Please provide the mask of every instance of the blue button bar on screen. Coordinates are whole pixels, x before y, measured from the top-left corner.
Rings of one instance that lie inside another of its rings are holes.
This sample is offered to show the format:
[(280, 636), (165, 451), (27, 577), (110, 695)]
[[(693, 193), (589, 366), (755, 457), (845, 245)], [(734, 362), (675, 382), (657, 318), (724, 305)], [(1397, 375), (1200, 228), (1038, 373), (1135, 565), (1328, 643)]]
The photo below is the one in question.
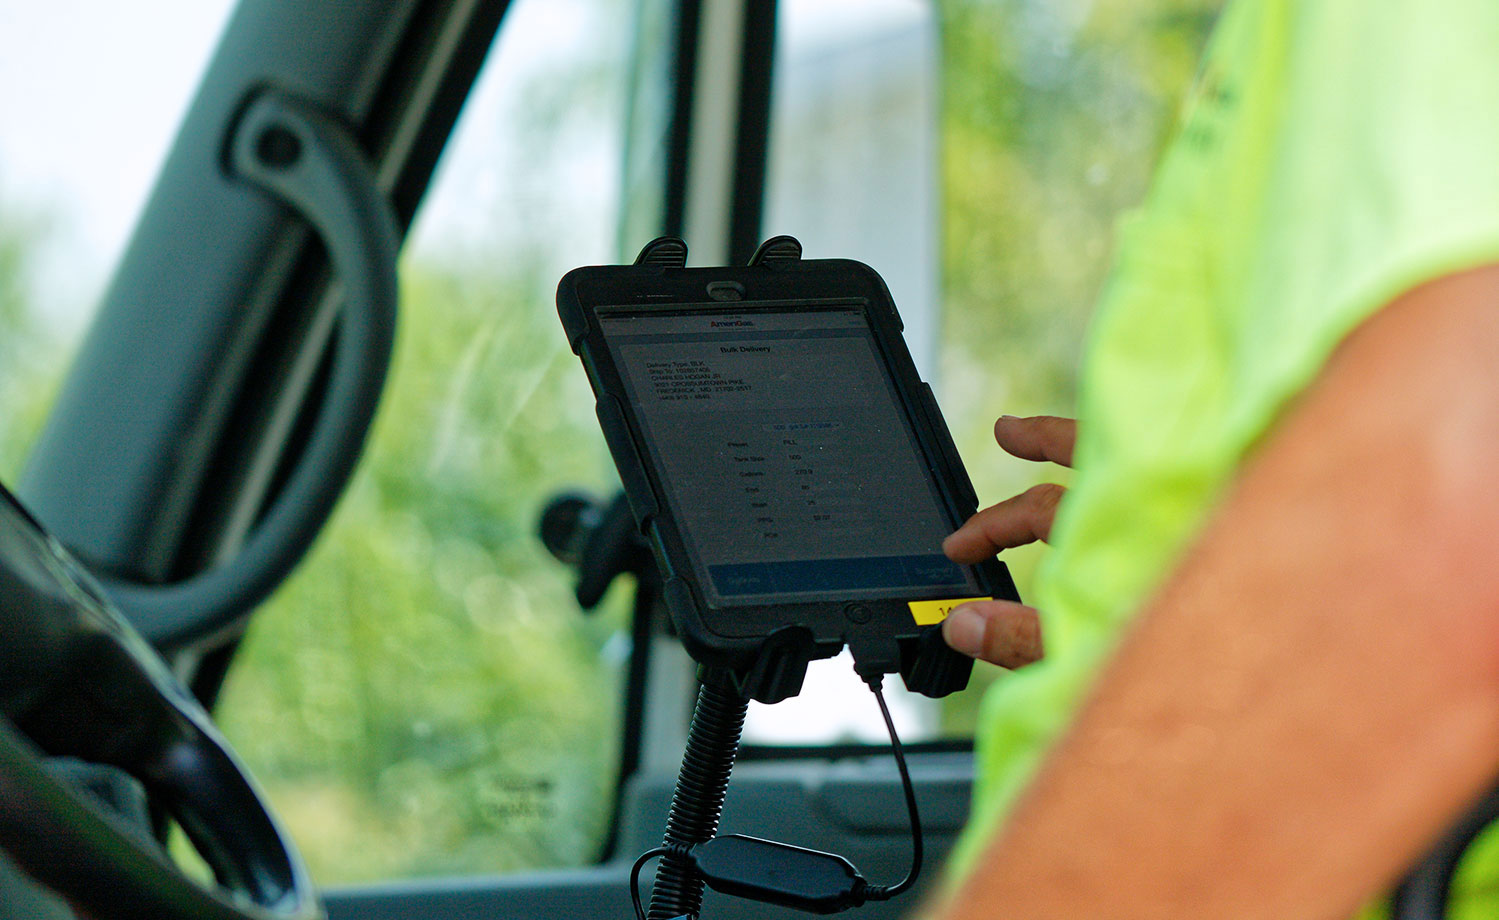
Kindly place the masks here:
[(718, 593), (725, 597), (776, 594), (810, 593), (917, 587), (965, 586), (967, 581), (961, 568), (940, 554), (874, 557), (718, 565), (709, 567), (709, 574)]

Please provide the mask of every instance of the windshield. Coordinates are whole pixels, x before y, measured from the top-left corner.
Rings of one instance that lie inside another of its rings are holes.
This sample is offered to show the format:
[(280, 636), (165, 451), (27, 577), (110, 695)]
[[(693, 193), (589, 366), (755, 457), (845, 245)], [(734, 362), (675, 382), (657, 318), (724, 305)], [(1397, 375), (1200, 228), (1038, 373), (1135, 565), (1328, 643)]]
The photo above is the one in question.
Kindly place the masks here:
[(50, 397), (119, 257), (233, 4), (225, 0), (153, 0), (128, 6), (69, 1), (43, 4), (7, 3), (0, 7), (0, 110), (6, 113), (0, 136), (0, 478), (15, 484), (27, 449), (40, 428)]
[[(528, 0), (514, 4), (410, 237), (402, 264), (404, 317), (386, 400), (362, 468), (312, 556), (256, 618), (224, 689), (218, 715), (326, 884), (588, 864), (602, 854), (614, 805), (622, 663), (629, 653), (628, 584), (621, 583), (592, 617), (577, 610), (570, 572), (544, 553), (534, 533), (542, 503), (565, 488), (607, 499), (616, 487), (586, 385), (557, 328), (551, 293), (567, 268), (628, 259), (645, 239), (620, 230), (634, 179), (623, 175), (630, 116), (666, 97), (638, 56), (662, 53), (660, 4), (618, 0)], [(763, 234), (798, 235), (810, 257), (863, 258), (887, 277), (924, 376), (932, 381), (982, 500), (994, 501), (1029, 485), (1033, 471), (1001, 461), (989, 430), (998, 414), (1070, 413), (1078, 345), (1108, 257), (1115, 215), (1138, 199), (1211, 17), (1206, 3), (1099, 4), (1077, 0), (783, 1), (780, 5)], [(9, 115), (0, 140), (0, 478), (13, 481), (228, 11), (227, 4), (158, 0), (159, 6), (80, 11), (71, 4), (8, 6), (0, 14), (0, 104)], [(756, 744), (880, 742), (884, 726), (846, 661), (815, 662), (801, 698), (751, 712), (747, 738)], [(973, 689), (937, 704), (914, 696), (891, 701), (908, 739), (968, 739), (982, 686), (1003, 674), (981, 665)], [(1006, 554), (1025, 596), (1039, 550)]]

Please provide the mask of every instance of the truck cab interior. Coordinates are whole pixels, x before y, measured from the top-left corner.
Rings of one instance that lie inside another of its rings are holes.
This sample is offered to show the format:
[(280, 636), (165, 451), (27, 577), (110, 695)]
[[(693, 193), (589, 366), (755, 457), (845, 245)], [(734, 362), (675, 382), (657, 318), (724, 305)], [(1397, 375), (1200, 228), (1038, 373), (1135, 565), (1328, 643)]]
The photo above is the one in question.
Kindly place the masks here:
[[(374, 0), (330, 5), (239, 0), (224, 20), (118, 258), (78, 321), (53, 323), (51, 304), (24, 283), (39, 246), (1, 205), (0, 386), (0, 526), (0, 918), (336, 918), (358, 920), (631, 916), (631, 864), (661, 841), (696, 694), (695, 668), (671, 632), (652, 559), (635, 532), (551, 298), (559, 277), (575, 265), (624, 262), (663, 234), (686, 239), (694, 265), (743, 264), (764, 238), (792, 233), (812, 256), (862, 259), (886, 277), (922, 375), (934, 383), (981, 496), (1008, 494), (1029, 474), (991, 462), (988, 425), (1002, 411), (1066, 412), (1083, 321), (1106, 266), (1113, 217), (1139, 197), (1214, 14), (1214, 3), (1090, 4), (995, 0)], [(798, 698), (750, 712), (720, 827), (846, 856), (870, 879), (898, 879), (912, 858), (903, 792), (877, 710), (844, 661), (815, 664)], [(981, 666), (969, 690), (944, 701), (893, 699), (921, 809), (929, 890), (968, 813), (977, 697), (1001, 672)], [(1436, 916), (1454, 864), (1483, 821), (1474, 818), (1419, 887)], [(791, 917), (795, 912), (709, 891), (702, 917)], [(859, 909), (870, 918), (909, 914), (921, 892)], [(1023, 595), (1035, 557), (1010, 559)]]

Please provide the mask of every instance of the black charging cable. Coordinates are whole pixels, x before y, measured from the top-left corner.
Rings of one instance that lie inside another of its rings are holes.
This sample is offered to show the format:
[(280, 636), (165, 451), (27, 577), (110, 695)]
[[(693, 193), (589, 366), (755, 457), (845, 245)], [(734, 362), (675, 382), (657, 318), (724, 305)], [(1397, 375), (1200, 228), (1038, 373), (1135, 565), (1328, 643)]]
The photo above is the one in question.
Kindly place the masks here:
[(912, 864), (905, 878), (891, 886), (871, 886), (864, 891), (865, 900), (888, 900), (910, 889), (918, 878), (923, 865), (924, 853), (923, 836), (915, 793), (903, 749), (882, 690), (882, 680), (879, 674), (871, 675), (861, 674), (875, 696), (891, 740), (892, 751), (901, 780), (909, 817), (912, 840)]
[(642, 902), (639, 886), (639, 878), (644, 865), (652, 859), (673, 852), (678, 852), (680, 856), (682, 851), (664, 846), (660, 846), (648, 850), (640, 855), (633, 865), (630, 875), (630, 886), (632, 901), (637, 920), (645, 920), (645, 912)]
[[(661, 890), (652, 894), (652, 919), (663, 906), (690, 908), (679, 914), (695, 918), (702, 897), (699, 892), (687, 904), (673, 889), (703, 885), (725, 894), (820, 914), (836, 913), (874, 901), (887, 901), (909, 890), (920, 875), (924, 854), (923, 837), (915, 794), (903, 748), (883, 694), (881, 673), (860, 669), (860, 675), (874, 693), (891, 740), (892, 750), (901, 779), (912, 833), (912, 865), (904, 878), (892, 885), (870, 885), (846, 859), (837, 855), (743, 835), (723, 835), (689, 844), (670, 832), (666, 844), (643, 853), (634, 863), (630, 877), (631, 894), (637, 920), (646, 920), (639, 889), (639, 875), (651, 858), (666, 857), (672, 870), (664, 906)], [(691, 883), (682, 877), (690, 873)]]

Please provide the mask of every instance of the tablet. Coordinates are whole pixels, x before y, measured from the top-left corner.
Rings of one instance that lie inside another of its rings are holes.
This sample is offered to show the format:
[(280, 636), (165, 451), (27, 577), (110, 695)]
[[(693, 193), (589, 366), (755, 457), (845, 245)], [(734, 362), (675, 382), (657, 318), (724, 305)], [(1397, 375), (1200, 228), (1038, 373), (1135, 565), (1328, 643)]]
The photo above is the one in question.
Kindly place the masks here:
[(792, 627), (806, 632), (814, 657), (836, 653), (845, 643), (915, 641), (963, 599), (1016, 596), (1002, 563), (961, 566), (943, 556), (941, 541), (976, 509), (976, 499), (929, 388), (920, 381), (900, 333), (902, 325), (881, 279), (867, 266), (841, 259), (719, 269), (606, 266), (574, 270), (559, 286), (559, 311), (596, 394), (600, 419), (633, 509), (661, 564), (674, 621), (690, 652), (702, 662), (747, 666), (768, 637)]

